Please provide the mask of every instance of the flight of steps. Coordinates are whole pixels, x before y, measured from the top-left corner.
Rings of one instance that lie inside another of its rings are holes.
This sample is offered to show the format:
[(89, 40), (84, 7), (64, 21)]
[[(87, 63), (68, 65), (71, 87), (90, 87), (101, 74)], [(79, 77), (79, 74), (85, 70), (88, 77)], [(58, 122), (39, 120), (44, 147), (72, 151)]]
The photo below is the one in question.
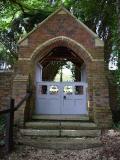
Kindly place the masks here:
[(88, 116), (62, 116), (38, 115), (33, 115), (32, 120), (33, 121), (27, 122), (25, 124), (25, 128), (20, 130), (19, 134), (20, 134), (19, 142), (21, 143), (40, 147), (41, 148), (63, 149), (76, 149), (85, 148), (96, 147), (101, 145), (101, 143), (98, 137), (99, 137), (101, 132), (100, 131), (97, 127), (95, 123), (89, 121), (89, 120)]

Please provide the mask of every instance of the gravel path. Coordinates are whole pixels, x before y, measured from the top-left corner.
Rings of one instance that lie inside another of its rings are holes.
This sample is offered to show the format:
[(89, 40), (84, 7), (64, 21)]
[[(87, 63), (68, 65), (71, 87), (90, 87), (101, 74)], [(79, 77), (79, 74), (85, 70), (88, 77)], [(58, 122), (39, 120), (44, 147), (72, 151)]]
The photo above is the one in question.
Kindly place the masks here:
[(90, 149), (78, 151), (79, 150), (70, 151), (72, 150), (60, 150), (62, 151), (56, 150), (42, 150), (27, 146), (27, 147), (22, 146), (17, 149), (17, 152), (13, 153), (7, 157), (7, 156), (3, 159), (6, 160), (19, 160), (17, 159), (22, 160), (94, 160), (92, 159), (100, 160), (100, 154), (102, 149)]
[(16, 146), (16, 147), (15, 151), (11, 154), (9, 155), (5, 155), (3, 159), (2, 157), (3, 155), (2, 153), (0, 160), (120, 160), (120, 133), (116, 131), (110, 130), (110, 131), (104, 134), (101, 138), (101, 140), (104, 145), (104, 147), (91, 149), (77, 150), (42, 150), (34, 147), (26, 146)]

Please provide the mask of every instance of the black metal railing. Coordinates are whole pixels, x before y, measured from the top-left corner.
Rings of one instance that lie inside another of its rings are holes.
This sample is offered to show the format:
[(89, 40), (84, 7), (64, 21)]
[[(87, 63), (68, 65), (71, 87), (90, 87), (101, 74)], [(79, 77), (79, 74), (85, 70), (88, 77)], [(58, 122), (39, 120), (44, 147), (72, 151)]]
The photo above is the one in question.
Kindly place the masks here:
[(14, 146), (13, 140), (13, 136), (14, 120), (14, 113), (25, 101), (29, 100), (30, 96), (31, 98), (32, 92), (27, 92), (27, 93), (23, 99), (16, 105), (15, 104), (15, 100), (11, 98), (9, 108), (5, 110), (1, 110), (0, 112), (0, 116), (4, 114), (6, 114), (6, 127), (5, 142), (6, 152), (11, 152), (13, 149), (13, 144)]

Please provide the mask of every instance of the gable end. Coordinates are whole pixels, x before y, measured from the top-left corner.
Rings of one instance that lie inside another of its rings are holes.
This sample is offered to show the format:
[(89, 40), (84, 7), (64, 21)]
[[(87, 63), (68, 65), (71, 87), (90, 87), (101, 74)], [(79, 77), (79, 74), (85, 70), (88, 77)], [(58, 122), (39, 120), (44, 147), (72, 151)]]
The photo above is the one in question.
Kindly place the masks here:
[(84, 28), (85, 28), (86, 31), (92, 35), (95, 39), (95, 45), (96, 47), (100, 47), (104, 46), (104, 42), (98, 37), (98, 35), (88, 28), (84, 23), (79, 20), (66, 9), (63, 7), (60, 8), (53, 13), (44, 20), (39, 24), (38, 25), (37, 27), (36, 27), (31, 31), (24, 37), (20, 40), (18, 42), (19, 45), (22, 45), (23, 41), (27, 39), (33, 32), (43, 24), (46, 22), (55, 15), (57, 14), (61, 14), (62, 15), (67, 14), (74, 18), (78, 23), (79, 24)]

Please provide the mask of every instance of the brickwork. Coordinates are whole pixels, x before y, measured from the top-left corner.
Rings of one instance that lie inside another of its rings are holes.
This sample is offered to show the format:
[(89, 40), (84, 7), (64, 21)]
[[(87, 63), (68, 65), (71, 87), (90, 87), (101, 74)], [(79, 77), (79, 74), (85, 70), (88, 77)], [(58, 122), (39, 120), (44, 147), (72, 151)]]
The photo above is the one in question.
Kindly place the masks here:
[[(80, 22), (63, 8), (57, 11), (51, 16), (44, 21), (35, 29), (30, 33), (24, 39), (19, 42), (19, 57), (16, 77), (13, 84), (13, 90), (14, 96), (18, 102), (20, 97), (25, 94), (26, 90), (27, 79), (26, 77), (31, 73), (32, 81), (31, 85), (33, 89), (33, 93), (35, 92), (35, 86), (34, 84), (36, 63), (44, 58), (52, 49), (56, 47), (63, 46), (69, 48), (74, 51), (77, 56), (83, 60), (86, 65), (87, 70), (88, 90), (88, 107), (90, 119), (93, 119), (97, 123), (99, 127), (110, 127), (112, 123), (111, 110), (110, 112), (109, 102), (108, 87), (105, 75), (104, 62), (104, 51), (103, 53), (104, 47), (103, 42), (98, 38), (96, 34), (89, 30), (85, 25)], [(22, 112), (18, 110), (18, 116), (19, 114), (22, 120), (28, 115), (24, 115), (26, 109), (26, 105), (23, 105)], [(32, 103), (35, 103), (34, 99), (35, 95), (33, 94)]]
[[(13, 89), (12, 96), (15, 100), (15, 104), (18, 104), (22, 98), (26, 95), (28, 80), (28, 76), (18, 75), (14, 78), (13, 83)], [(26, 102), (15, 112), (15, 123), (18, 124), (22, 126), (24, 125), (24, 117)]]
[(0, 72), (0, 110), (3, 110), (9, 107), (10, 102), (10, 98), (12, 95), (12, 84), (13, 76), (13, 72)]

